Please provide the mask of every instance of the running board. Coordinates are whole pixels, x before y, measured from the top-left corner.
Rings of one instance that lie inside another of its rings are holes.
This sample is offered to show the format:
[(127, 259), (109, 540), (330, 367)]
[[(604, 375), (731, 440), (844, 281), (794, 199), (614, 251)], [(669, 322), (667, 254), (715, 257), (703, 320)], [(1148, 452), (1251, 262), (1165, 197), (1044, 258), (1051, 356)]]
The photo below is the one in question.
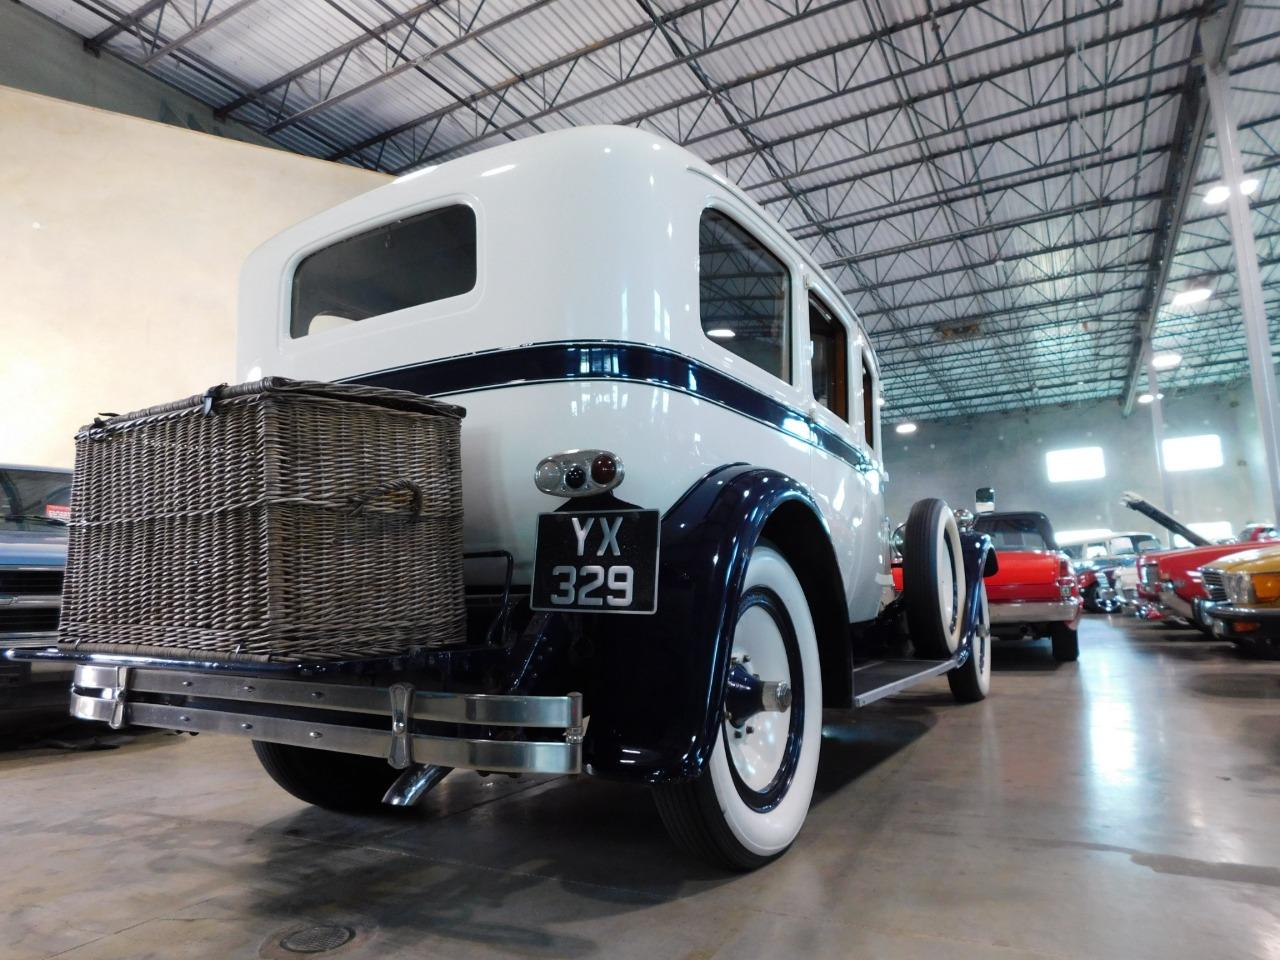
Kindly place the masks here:
[(959, 657), (946, 660), (873, 660), (857, 664), (853, 671), (854, 706), (859, 708), (899, 692), (919, 682), (945, 674), (958, 665)]

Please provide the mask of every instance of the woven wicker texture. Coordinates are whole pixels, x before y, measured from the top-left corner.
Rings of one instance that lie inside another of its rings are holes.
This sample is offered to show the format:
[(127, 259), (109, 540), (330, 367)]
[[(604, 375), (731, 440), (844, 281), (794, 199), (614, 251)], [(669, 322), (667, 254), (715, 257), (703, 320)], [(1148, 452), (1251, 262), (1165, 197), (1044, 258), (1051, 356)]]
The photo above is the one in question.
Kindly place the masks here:
[(269, 378), (98, 422), (77, 434), (70, 539), (59, 642), (100, 652), (260, 660), (337, 660), (389, 655), (460, 642), (466, 637), (462, 565), (461, 408), (402, 391)]

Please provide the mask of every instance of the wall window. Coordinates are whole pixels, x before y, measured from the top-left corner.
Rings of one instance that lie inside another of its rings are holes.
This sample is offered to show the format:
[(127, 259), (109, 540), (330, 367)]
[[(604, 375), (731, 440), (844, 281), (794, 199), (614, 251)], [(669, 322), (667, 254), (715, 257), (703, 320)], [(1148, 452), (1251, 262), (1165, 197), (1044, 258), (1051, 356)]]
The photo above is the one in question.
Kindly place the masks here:
[(848, 395), (848, 383), (847, 332), (845, 327), (819, 299), (811, 296), (809, 302), (809, 321), (813, 391), (815, 400), (847, 422), (849, 418)]
[[(1228, 541), (1234, 539), (1236, 532), (1229, 521), (1211, 521), (1189, 522), (1185, 525), (1211, 542)], [(1174, 547), (1190, 547), (1191, 545), (1187, 540), (1179, 535), (1174, 535)]]
[(724, 348), (782, 380), (791, 381), (789, 305), (790, 275), (787, 266), (744, 229), (720, 211), (708, 208), (701, 214), (699, 236), (700, 317), (704, 333)]
[(875, 378), (869, 356), (865, 352), (862, 356), (862, 390), (865, 438), (868, 448), (875, 450), (875, 430), (878, 407)]
[(1167, 438), (1162, 442), (1164, 469), (1171, 472), (1207, 469), (1221, 467), (1224, 462), (1222, 447), (1219, 435), (1209, 434), (1176, 438)]
[(1102, 447), (1091, 446), (1047, 451), (1045, 456), (1048, 481), (1056, 483), (1101, 479), (1107, 475)]
[(291, 337), (299, 338), (398, 310), (464, 294), (475, 286), (477, 270), (475, 213), (462, 204), (440, 208), (380, 226), (372, 230), (335, 243), (304, 258), (295, 271), (292, 290)]

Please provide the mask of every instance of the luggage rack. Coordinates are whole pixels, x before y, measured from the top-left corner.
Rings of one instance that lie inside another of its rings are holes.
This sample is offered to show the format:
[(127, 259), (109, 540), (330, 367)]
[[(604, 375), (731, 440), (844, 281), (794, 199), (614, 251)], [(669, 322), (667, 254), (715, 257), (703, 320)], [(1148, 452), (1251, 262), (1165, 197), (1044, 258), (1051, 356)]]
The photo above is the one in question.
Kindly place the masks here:
[[(264, 741), (385, 759), (394, 769), (404, 770), (415, 765), (467, 768), (492, 772), (564, 774), (580, 772), (585, 723), (581, 693), (547, 696), (461, 693), (421, 690), (403, 681), (380, 687), (208, 670), (177, 669), (144, 661), (132, 663), (78, 663), (71, 695), (71, 713), (78, 718), (106, 722), (116, 729), (131, 725), (200, 732), (226, 733)], [(517, 739), (527, 729), (556, 734), (560, 739)], [(458, 729), (459, 735), (445, 735), (440, 727)]]
[[(4, 650), (3, 659), (76, 663), (70, 710), (76, 718), (104, 722), (117, 729), (132, 725), (185, 731), (226, 733), (250, 739), (385, 759), (394, 769), (458, 767), (489, 772), (564, 774), (581, 772), (585, 720), (582, 693), (549, 696), (521, 693), (519, 665), (526, 644), (511, 642), (513, 556), (505, 550), (466, 554), (464, 558), (505, 562), (502, 587), (468, 594), (469, 603), (494, 609), (491, 621), (478, 623), (478, 641), (447, 647), (426, 647), (399, 655), (337, 661), (275, 661), (97, 653), (92, 646)], [(503, 693), (473, 692), (481, 676), (504, 675)]]

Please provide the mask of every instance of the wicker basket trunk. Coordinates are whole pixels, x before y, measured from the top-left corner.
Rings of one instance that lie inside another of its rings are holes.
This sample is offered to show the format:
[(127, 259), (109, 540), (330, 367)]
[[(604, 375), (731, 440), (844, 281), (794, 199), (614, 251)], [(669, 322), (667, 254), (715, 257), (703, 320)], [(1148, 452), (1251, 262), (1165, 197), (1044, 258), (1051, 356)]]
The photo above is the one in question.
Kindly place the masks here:
[(462, 409), (403, 391), (267, 378), (85, 426), (77, 436), (70, 541), (59, 641), (84, 651), (221, 659), (308, 661), (370, 658), (460, 642), (465, 638), (460, 441)]

